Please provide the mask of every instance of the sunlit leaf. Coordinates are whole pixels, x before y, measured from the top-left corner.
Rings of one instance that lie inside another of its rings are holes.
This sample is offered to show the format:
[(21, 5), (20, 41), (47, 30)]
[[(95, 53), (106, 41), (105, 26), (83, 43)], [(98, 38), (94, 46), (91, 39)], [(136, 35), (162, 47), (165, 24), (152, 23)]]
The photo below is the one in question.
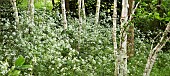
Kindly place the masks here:
[(15, 62), (15, 66), (20, 66), (24, 64), (25, 63), (25, 59), (21, 54)]

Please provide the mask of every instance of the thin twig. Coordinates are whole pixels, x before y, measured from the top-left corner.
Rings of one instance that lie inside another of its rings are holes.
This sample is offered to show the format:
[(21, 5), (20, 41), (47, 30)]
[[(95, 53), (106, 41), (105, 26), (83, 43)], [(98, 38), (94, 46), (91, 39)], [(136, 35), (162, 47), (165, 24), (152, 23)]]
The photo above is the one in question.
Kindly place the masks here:
[(162, 35), (162, 32), (158, 32), (160, 33), (155, 37), (154, 38), (151, 43), (151, 49), (153, 49), (153, 44), (156, 38), (158, 38), (158, 35), (159, 37), (161, 33)]

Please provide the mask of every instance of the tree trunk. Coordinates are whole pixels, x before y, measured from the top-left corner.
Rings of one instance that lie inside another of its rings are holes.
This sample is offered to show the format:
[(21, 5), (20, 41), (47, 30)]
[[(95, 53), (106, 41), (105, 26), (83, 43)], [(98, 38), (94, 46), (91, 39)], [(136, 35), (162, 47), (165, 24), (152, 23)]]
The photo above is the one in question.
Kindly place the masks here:
[(119, 67), (119, 72), (118, 70), (119, 74), (117, 75), (122, 76), (127, 76), (127, 36), (126, 29), (127, 25), (126, 25), (128, 18), (128, 0), (122, 0), (122, 7), (121, 20), (120, 19), (121, 23), (120, 30), (121, 28), (120, 35), (120, 48), (119, 53), (120, 57), (118, 57), (118, 61), (120, 61), (119, 65), (120, 64), (121, 65), (117, 67)]
[(95, 24), (98, 24), (99, 18), (100, 6), (100, 0), (97, 0), (96, 9), (96, 18), (95, 16), (96, 19)]
[(19, 28), (19, 21), (18, 12), (16, 4), (16, 0), (11, 0), (12, 7), (14, 12), (14, 16), (17, 27)]
[(83, 18), (86, 19), (86, 15), (85, 10), (84, 0), (82, 0), (82, 6), (83, 14)]
[(62, 13), (63, 24), (65, 31), (67, 28), (67, 24), (66, 13), (65, 4), (65, 0), (61, 0)]
[[(130, 24), (129, 25), (129, 26), (127, 38), (128, 39), (127, 42), (127, 47), (128, 45), (127, 49), (127, 53), (128, 57), (134, 56), (134, 52), (135, 54), (134, 49), (134, 24), (132, 23)], [(129, 3), (128, 16), (130, 17), (132, 13), (134, 6), (134, 2), (136, 1), (132, 0), (129, 0), (128, 3)]]
[(80, 51), (80, 46), (81, 38), (81, 34), (82, 22), (82, 11), (81, 7), (82, 9), (81, 4), (82, 3), (81, 0), (78, 0), (78, 9), (79, 21), (79, 40), (77, 48), (78, 51)]
[(29, 0), (29, 11), (30, 17), (29, 17), (31, 25), (34, 25), (34, 0)]
[(81, 13), (82, 15), (81, 4), (81, 0), (78, 0), (78, 12), (79, 18), (79, 22), (80, 28), (82, 25), (82, 17)]
[(117, 50), (118, 52), (117, 47), (117, 39), (116, 41), (117, 37), (116, 36), (117, 32), (116, 34), (117, 29), (116, 25), (117, 27), (117, 0), (114, 0), (114, 5), (113, 18), (113, 22), (112, 35), (113, 36), (112, 39), (113, 37), (114, 50), (115, 64), (115, 68), (114, 75), (117, 76), (118, 76), (118, 69), (119, 71), (118, 65), (119, 67), (118, 58), (117, 60), (118, 56)]
[(151, 51), (150, 49), (150, 53), (148, 58), (147, 63), (145, 67), (145, 69), (143, 75), (144, 76), (149, 76), (155, 61), (156, 61), (156, 60), (158, 53), (166, 43), (166, 42), (170, 40), (170, 35), (169, 37), (170, 31), (170, 21), (167, 25), (167, 26), (164, 32), (162, 37), (161, 38), (160, 42), (158, 43), (157, 44)]
[(128, 33), (127, 37), (128, 35), (127, 39), (128, 37), (127, 43), (127, 47), (128, 45), (127, 50), (127, 54), (129, 58), (133, 56), (134, 56), (135, 52), (134, 47), (134, 23), (133, 23), (129, 25)]

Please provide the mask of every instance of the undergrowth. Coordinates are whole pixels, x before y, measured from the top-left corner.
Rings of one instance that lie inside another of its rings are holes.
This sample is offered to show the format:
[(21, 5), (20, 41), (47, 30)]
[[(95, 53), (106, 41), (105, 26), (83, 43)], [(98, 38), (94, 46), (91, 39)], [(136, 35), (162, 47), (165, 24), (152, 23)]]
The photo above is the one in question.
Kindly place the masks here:
[[(110, 76), (114, 75), (114, 60), (113, 51), (112, 34), (111, 17), (103, 15), (104, 19), (100, 21), (102, 25), (95, 25), (94, 23), (95, 19), (93, 15), (89, 15), (85, 21), (84, 19), (81, 31), (79, 29), (78, 19), (73, 17), (67, 16), (68, 24), (68, 29), (64, 31), (61, 22), (61, 16), (59, 12), (45, 12), (40, 10), (36, 10), (35, 15), (35, 25), (29, 25), (28, 14), (27, 16), (26, 11), (20, 12), (20, 25), (21, 29), (17, 29), (17, 27), (11, 22), (5, 19), (5, 22), (0, 25), (2, 29), (0, 34), (1, 34), (0, 54), (0, 75), (9, 75), (11, 68), (15, 62), (17, 58), (21, 55), (25, 58), (25, 64), (32, 65), (32, 68), (26, 69), (20, 69), (21, 72), (20, 75), (29, 76), (29, 75), (40, 76)], [(150, 43), (145, 43), (141, 38), (136, 35), (135, 40), (135, 48), (136, 52), (135, 56), (128, 60), (128, 66), (129, 72), (127, 73), (131, 76), (138, 76), (142, 75), (146, 62), (147, 57), (149, 53), (150, 47)], [(159, 56), (159, 57), (152, 71), (151, 75), (155, 76), (165, 76), (169, 74), (170, 54), (166, 52), (164, 55), (162, 51)], [(136, 29), (135, 33), (140, 34), (140, 32)], [(163, 66), (164, 68), (159, 67)]]

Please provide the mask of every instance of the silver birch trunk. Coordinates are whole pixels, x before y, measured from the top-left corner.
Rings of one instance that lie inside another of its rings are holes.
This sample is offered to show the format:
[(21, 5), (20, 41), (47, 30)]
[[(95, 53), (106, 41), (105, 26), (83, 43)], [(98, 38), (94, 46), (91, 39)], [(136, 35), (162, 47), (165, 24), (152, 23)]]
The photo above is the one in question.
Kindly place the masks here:
[(81, 30), (82, 22), (82, 12), (81, 7), (82, 9), (81, 4), (82, 3), (81, 0), (78, 0), (78, 9), (79, 21), (80, 28)]
[(30, 24), (33, 25), (34, 25), (34, 0), (29, 0), (29, 13), (30, 17), (29, 15)]
[(80, 47), (81, 37), (82, 23), (82, 0), (78, 0), (78, 9), (79, 21), (79, 40), (77, 48), (78, 51), (80, 51)]
[(112, 34), (113, 38), (114, 50), (114, 56), (117, 56), (117, 42), (116, 38), (118, 38), (116, 36), (117, 32), (116, 34), (117, 28), (116, 29), (117, 23), (117, 0), (114, 0), (114, 5), (113, 18), (113, 25), (112, 32), (113, 36)]
[(99, 20), (100, 7), (100, 0), (97, 0), (96, 9), (96, 14), (95, 18), (96, 18), (95, 24), (98, 24)]
[(147, 63), (145, 67), (145, 69), (143, 75), (144, 76), (149, 76), (155, 61), (156, 61), (156, 60), (158, 53), (166, 43), (166, 42), (170, 40), (170, 36), (167, 35), (170, 34), (170, 21), (167, 25), (167, 26), (163, 34), (163, 37), (162, 35), (160, 42), (159, 40), (159, 44), (158, 42), (157, 45), (151, 50), (148, 58)]
[(11, 2), (14, 13), (15, 22), (18, 28), (19, 28), (19, 19), (18, 12), (16, 4), (16, 0), (10, 0)]
[(85, 10), (84, 0), (82, 0), (82, 8), (83, 14), (83, 18), (86, 19), (86, 15)]
[(115, 68), (114, 75), (117, 76), (118, 74), (119, 67), (117, 66), (119, 66), (118, 59), (117, 60), (118, 56), (117, 50), (118, 52), (117, 47), (117, 39), (116, 41), (117, 37), (116, 36), (117, 32), (116, 34), (117, 28), (116, 29), (117, 23), (117, 0), (114, 0), (114, 4), (113, 17), (113, 25), (112, 32), (113, 40), (114, 50), (115, 64)]
[(128, 0), (122, 0), (122, 8), (121, 19), (121, 23), (120, 30), (121, 28), (120, 35), (120, 47), (118, 61), (120, 61), (119, 72), (118, 76), (127, 76), (127, 36), (126, 29), (127, 25), (126, 25), (128, 18)]
[(65, 4), (65, 0), (61, 0), (62, 15), (63, 23), (64, 29), (67, 29), (67, 24), (66, 13)]

